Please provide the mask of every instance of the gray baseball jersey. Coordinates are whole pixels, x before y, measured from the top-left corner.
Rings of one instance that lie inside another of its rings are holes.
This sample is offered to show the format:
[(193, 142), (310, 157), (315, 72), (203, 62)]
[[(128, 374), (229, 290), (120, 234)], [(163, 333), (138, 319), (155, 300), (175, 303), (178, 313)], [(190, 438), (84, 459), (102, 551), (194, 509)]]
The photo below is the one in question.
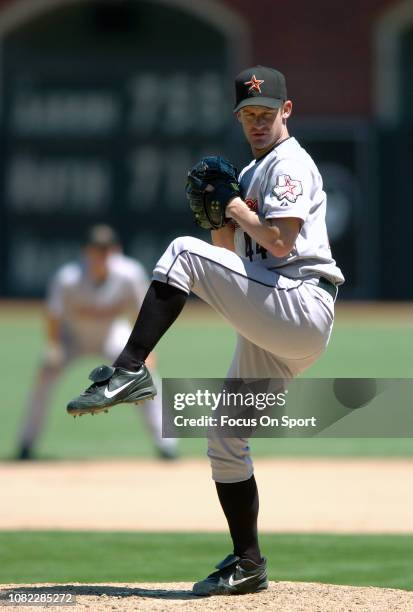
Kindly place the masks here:
[[(89, 276), (84, 262), (75, 262), (64, 265), (56, 274), (51, 283), (47, 303), (49, 311), (62, 321), (63, 342), (71, 353), (86, 352), (102, 352), (109, 335), (115, 328), (113, 323), (119, 323), (122, 319), (135, 318), (147, 289), (148, 281), (143, 267), (137, 262), (123, 255), (116, 254), (109, 258), (109, 272), (105, 282), (96, 285)], [(122, 342), (126, 341), (123, 335)]]
[(307, 152), (303, 149), (294, 137), (290, 137), (280, 143), (265, 156), (258, 160), (253, 160), (240, 174), (241, 191), (248, 206), (262, 218), (271, 219), (293, 217), (302, 220), (302, 226), (294, 247), (290, 254), (282, 258), (278, 258), (265, 250), (239, 228), (235, 231), (235, 243), (237, 253), (256, 263), (290, 278), (302, 279), (321, 275), (336, 284), (341, 284), (345, 279), (332, 257), (325, 224), (326, 208), (326, 197), (321, 176), (314, 162)]
[[(155, 266), (153, 278), (175, 286), (188, 293), (192, 291), (227, 319), (237, 332), (237, 346), (228, 373), (229, 378), (256, 378), (289, 379), (301, 373), (319, 357), (328, 344), (334, 320), (334, 297), (318, 285), (321, 276), (337, 284), (343, 283), (343, 275), (332, 258), (325, 225), (326, 199), (320, 175), (313, 161), (294, 138), (289, 138), (277, 146), (264, 157), (248, 165), (240, 174), (245, 202), (263, 218), (298, 217), (303, 223), (293, 251), (286, 258), (277, 258), (258, 245), (239, 227), (235, 232), (236, 253), (186, 235), (173, 241)], [(222, 438), (211, 428), (208, 437), (208, 454), (211, 461), (213, 479), (219, 482), (237, 482), (248, 479), (254, 473), (248, 441), (241, 438)]]

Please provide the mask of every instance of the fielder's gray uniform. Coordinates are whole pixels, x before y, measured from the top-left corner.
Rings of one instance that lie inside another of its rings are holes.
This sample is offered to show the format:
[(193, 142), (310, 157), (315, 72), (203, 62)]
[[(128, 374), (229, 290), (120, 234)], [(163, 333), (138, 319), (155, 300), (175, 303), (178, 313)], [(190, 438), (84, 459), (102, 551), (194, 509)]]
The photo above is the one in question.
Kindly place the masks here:
[[(287, 257), (278, 258), (265, 251), (238, 227), (235, 232), (236, 253), (191, 237), (178, 238), (172, 242), (155, 267), (153, 278), (173, 285), (187, 292), (192, 291), (223, 315), (237, 331), (237, 346), (227, 377), (289, 378), (294, 377), (311, 365), (326, 348), (332, 329), (334, 314), (334, 298), (326, 291), (318, 286), (319, 279), (324, 278), (339, 286), (344, 280), (343, 275), (332, 258), (325, 225), (326, 199), (321, 177), (312, 159), (292, 136), (280, 143), (262, 158), (251, 162), (239, 175), (244, 202), (262, 218), (271, 219), (290, 217), (298, 218), (303, 222), (294, 249)], [(220, 438), (210, 431), (208, 452), (211, 462), (213, 479), (219, 482), (237, 482), (249, 479), (253, 472), (247, 439)]]
[[(95, 284), (88, 275), (85, 262), (74, 262), (65, 265), (57, 271), (51, 283), (47, 303), (48, 311), (60, 321), (61, 337), (61, 344), (63, 351), (62, 362), (48, 371), (48, 376), (37, 386), (29, 401), (28, 411), (21, 436), (21, 446), (31, 446), (39, 435), (43, 425), (48, 402), (62, 369), (75, 359), (85, 355), (100, 354), (111, 362), (117, 357), (124, 347), (131, 332), (130, 320), (135, 319), (147, 290), (148, 282), (146, 273), (142, 265), (134, 260), (121, 254), (112, 254), (108, 261), (108, 275), (102, 284)], [(160, 450), (172, 450), (176, 445), (176, 440), (162, 438), (162, 407), (161, 396), (157, 395), (154, 401), (144, 403), (138, 410), (142, 411), (155, 443)], [(161, 385), (155, 372), (154, 379)]]
[(108, 262), (108, 275), (103, 283), (97, 285), (90, 280), (84, 262), (75, 262), (64, 265), (56, 274), (51, 283), (47, 305), (49, 312), (61, 321), (62, 341), (66, 359), (69, 360), (80, 355), (98, 353), (113, 361), (125, 345), (131, 331), (130, 319), (134, 318), (139, 310), (148, 286), (147, 276), (142, 266), (134, 260), (123, 255), (111, 255)]

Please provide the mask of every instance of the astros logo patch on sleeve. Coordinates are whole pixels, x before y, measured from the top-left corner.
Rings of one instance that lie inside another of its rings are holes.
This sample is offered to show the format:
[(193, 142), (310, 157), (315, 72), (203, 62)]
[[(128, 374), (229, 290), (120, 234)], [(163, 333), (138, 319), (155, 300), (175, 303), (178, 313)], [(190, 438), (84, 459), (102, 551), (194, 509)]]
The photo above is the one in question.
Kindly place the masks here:
[(303, 192), (302, 184), (301, 181), (292, 179), (289, 175), (283, 175), (277, 176), (276, 184), (272, 191), (279, 201), (285, 199), (292, 203), (295, 203), (297, 199)]

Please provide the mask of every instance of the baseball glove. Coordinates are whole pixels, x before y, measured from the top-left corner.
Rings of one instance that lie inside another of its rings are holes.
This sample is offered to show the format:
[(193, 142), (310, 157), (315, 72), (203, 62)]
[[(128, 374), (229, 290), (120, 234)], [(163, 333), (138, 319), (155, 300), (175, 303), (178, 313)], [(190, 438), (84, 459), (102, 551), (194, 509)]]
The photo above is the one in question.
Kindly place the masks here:
[(230, 220), (225, 217), (225, 210), (229, 201), (235, 197), (240, 196), (240, 187), (237, 179), (238, 173), (236, 168), (227, 160), (219, 156), (208, 156), (201, 159), (189, 172), (186, 187), (186, 195), (197, 224), (204, 229), (220, 229)]

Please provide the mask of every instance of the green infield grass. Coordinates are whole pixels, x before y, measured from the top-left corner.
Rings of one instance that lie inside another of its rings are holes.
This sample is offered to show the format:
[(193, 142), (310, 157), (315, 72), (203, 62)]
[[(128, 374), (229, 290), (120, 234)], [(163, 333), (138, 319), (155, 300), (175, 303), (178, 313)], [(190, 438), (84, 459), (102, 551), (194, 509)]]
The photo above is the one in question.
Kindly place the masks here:
[[(65, 372), (54, 393), (46, 429), (38, 445), (39, 458), (59, 459), (101, 457), (149, 457), (153, 455), (153, 449), (142, 419), (134, 406), (118, 406), (108, 414), (75, 420), (66, 416), (65, 407), (68, 400), (86, 387), (88, 372), (103, 359), (99, 357), (79, 360)], [(328, 350), (316, 364), (304, 374), (309, 377), (372, 377), (393, 378), (413, 377), (413, 361), (411, 357), (411, 344), (412, 326), (405, 326), (391, 319), (379, 321), (365, 317), (351, 322), (338, 320)], [(26, 316), (0, 312), (0, 349), (2, 392), (2, 425), (0, 429), (0, 459), (10, 459), (15, 455), (18, 432), (23, 418), (26, 402), (34, 381), (43, 346), (43, 331), (40, 317), (28, 309)], [(159, 370), (163, 377), (203, 378), (224, 376), (231, 359), (235, 341), (234, 333), (224, 321), (215, 317), (198, 318), (184, 314), (162, 340), (157, 350)], [(258, 439), (253, 442), (254, 456), (413, 456), (413, 442), (409, 439), (302, 439), (298, 440)], [(202, 455), (205, 451), (205, 441), (201, 439), (186, 439), (181, 442), (182, 456)]]
[[(229, 539), (225, 534), (163, 533), (30, 532), (0, 532), (0, 583), (65, 583), (146, 582), (195, 581), (210, 573), (214, 564), (230, 551)], [(398, 588), (413, 590), (411, 560), (413, 556), (413, 536), (368, 535), (264, 534), (260, 537), (262, 548), (268, 559), (270, 579)]]

